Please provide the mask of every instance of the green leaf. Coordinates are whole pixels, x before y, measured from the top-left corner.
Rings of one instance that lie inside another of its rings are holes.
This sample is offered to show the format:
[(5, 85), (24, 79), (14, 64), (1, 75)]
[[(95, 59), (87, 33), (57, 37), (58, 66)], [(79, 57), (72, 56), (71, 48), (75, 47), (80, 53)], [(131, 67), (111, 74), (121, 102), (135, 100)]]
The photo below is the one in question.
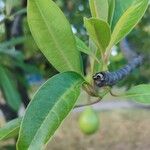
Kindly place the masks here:
[(15, 119), (7, 123), (2, 127), (0, 129), (0, 140), (4, 140), (10, 138), (16, 137), (18, 135), (21, 122), (22, 118), (17, 118), (19, 119)]
[(140, 84), (142, 85), (135, 86), (128, 90), (125, 94), (124, 96), (123, 94), (124, 97), (129, 99), (130, 101), (130, 99), (135, 101), (138, 102), (146, 104), (150, 104), (150, 84)]
[[(102, 68), (103, 67), (102, 64), (103, 66), (102, 62), (98, 62), (94, 61), (93, 74), (94, 76), (94, 74), (99, 72), (102, 71), (103, 71)], [(101, 59), (100, 58), (101, 54), (100, 55), (100, 51), (97, 51), (96, 54), (97, 58)]]
[(15, 46), (15, 45), (24, 43), (26, 39), (25, 37), (19, 37), (17, 38), (13, 38), (8, 41), (6, 41), (0, 44), (0, 49), (5, 49), (9, 47)]
[(111, 33), (109, 25), (105, 22), (105, 21), (94, 18), (89, 18), (91, 19), (84, 18), (84, 20), (85, 26), (88, 32), (90, 37), (96, 45), (97, 45), (101, 52), (104, 52), (110, 41)]
[(90, 83), (93, 82), (92, 79), (93, 75), (98, 72), (103, 71), (101, 70), (102, 68), (102, 60), (100, 51), (98, 50), (96, 46), (90, 38), (89, 40), (89, 45), (90, 49), (94, 52), (95, 56), (100, 60), (99, 62), (95, 61), (91, 56), (90, 59), (90, 72), (89, 70), (87, 77), (88, 75), (88, 79)]
[[(102, 62), (98, 63), (99, 62), (92, 60), (94, 59), (90, 59), (91, 64), (90, 62), (90, 64), (91, 66), (89, 74), (86, 76), (88, 76), (88, 80), (90, 83), (93, 82), (93, 78), (92, 80), (93, 75), (101, 71), (104, 71), (102, 70), (103, 68), (103, 63)], [(100, 53), (98, 50), (96, 54), (98, 58), (98, 55), (100, 58)]]
[(48, 80), (38, 91), (31, 102), (27, 109), (20, 128), (19, 139), (17, 145), (17, 150), (41, 150), (53, 135), (62, 122), (73, 108), (79, 95), (81, 86), (82, 85), (84, 81), (82, 77), (80, 75), (73, 72), (66, 72), (57, 75)]
[(95, 61), (96, 60), (98, 62), (100, 62), (97, 57), (96, 57), (94, 52), (89, 48), (87, 46), (83, 41), (76, 36), (75, 35), (76, 43), (77, 47), (79, 51), (84, 53), (92, 57), (92, 59), (93, 57)]
[(108, 8), (109, 10), (108, 1), (106, 0), (91, 0), (89, 1), (91, 13), (93, 18), (96, 18), (101, 19), (107, 22), (108, 18)]
[(6, 100), (8, 104), (13, 110), (18, 111), (19, 108), (21, 104), (21, 98), (17, 90), (15, 81), (14, 80), (9, 71), (5, 68), (1, 66), (0, 67), (0, 86), (2, 90), (2, 91), (4, 94), (5, 100)]
[(115, 5), (114, 16), (112, 22), (112, 28), (113, 30), (116, 24), (124, 13), (125, 13), (128, 8), (132, 5), (135, 0), (113, 0), (115, 1)]
[[(23, 61), (23, 54), (19, 51), (14, 50), (16, 49), (0, 49), (0, 55), (2, 56), (3, 55), (10, 58), (11, 59), (13, 59), (15, 61), (16, 58), (17, 60), (21, 60), (22, 59)], [(14, 59), (14, 58), (15, 58), (15, 59)]]
[(129, 33), (139, 21), (141, 19), (145, 12), (147, 8), (149, 0), (136, 0), (136, 1), (132, 6), (127, 9), (127, 10), (119, 20), (116, 25), (112, 34), (112, 35), (109, 47), (110, 48), (114, 45), (115, 45)]
[(81, 75), (82, 71), (81, 58), (76, 46), (76, 42), (72, 32), (71, 27), (69, 23), (62, 12), (55, 3), (51, 0), (43, 0), (45, 1), (39, 0), (28, 0), (28, 6), (27, 10), (28, 16), (28, 21), (31, 32), (35, 40), (35, 41), (42, 52), (52, 65), (60, 72), (70, 71), (74, 71), (80, 73)]
[(112, 24), (113, 18), (114, 17), (115, 7), (116, 3), (115, 2), (117, 1), (113, 0), (108, 0), (109, 9), (108, 20), (109, 23), (111, 27)]

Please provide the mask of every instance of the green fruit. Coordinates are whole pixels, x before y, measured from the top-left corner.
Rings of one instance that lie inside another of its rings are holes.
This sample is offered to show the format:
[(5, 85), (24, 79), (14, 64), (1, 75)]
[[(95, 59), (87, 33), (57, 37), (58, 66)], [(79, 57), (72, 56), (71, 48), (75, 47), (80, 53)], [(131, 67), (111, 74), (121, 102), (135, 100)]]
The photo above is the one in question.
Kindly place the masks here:
[(92, 134), (96, 132), (99, 128), (99, 120), (98, 116), (94, 110), (90, 107), (88, 107), (88, 109), (87, 107), (81, 115), (79, 119), (79, 126), (82, 132), (86, 134)]

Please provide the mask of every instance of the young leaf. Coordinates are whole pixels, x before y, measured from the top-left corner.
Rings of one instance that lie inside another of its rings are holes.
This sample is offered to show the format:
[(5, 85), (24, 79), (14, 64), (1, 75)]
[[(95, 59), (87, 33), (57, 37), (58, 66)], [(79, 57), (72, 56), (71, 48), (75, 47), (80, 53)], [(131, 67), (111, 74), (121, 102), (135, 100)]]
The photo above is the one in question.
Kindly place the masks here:
[(104, 52), (110, 41), (111, 33), (109, 25), (105, 22), (101, 20), (94, 18), (89, 19), (85, 18), (84, 19), (84, 23), (86, 28), (88, 32), (90, 37), (93, 41), (98, 47), (102, 52)]
[(108, 18), (108, 8), (109, 10), (108, 1), (106, 0), (91, 0), (89, 1), (91, 13), (93, 18), (96, 18), (101, 19), (107, 22)]
[(128, 90), (125, 94), (124, 96), (123, 94), (124, 97), (135, 101), (138, 102), (146, 104), (150, 104), (150, 84), (144, 84), (136, 86), (135, 86)]
[(76, 44), (75, 39), (71, 30), (71, 27), (64, 15), (55, 3), (51, 0), (28, 0), (28, 6), (27, 10), (28, 16), (28, 21), (30, 28), (32, 34), (38, 46), (42, 52), (52, 65), (60, 72), (70, 71), (74, 71), (79, 73), (81, 74), (82, 73), (81, 69), (82, 67), (81, 63), (80, 54), (76, 47)]
[(38, 91), (31, 102), (27, 109), (20, 128), (19, 139), (18, 138), (17, 149), (20, 150), (41, 150), (53, 135), (62, 122), (73, 108), (75, 104), (80, 92), (80, 88), (84, 81), (82, 77), (80, 75), (73, 72), (66, 72), (57, 75), (48, 80)]
[(95, 56), (101, 61), (98, 62), (91, 57), (89, 58), (90, 60), (90, 72), (89, 70), (87, 77), (88, 75), (89, 81), (89, 82), (93, 82), (91, 81), (94, 74), (101, 71), (102, 67), (102, 60), (100, 51), (99, 51), (94, 43), (90, 38), (89, 40), (89, 45), (90, 49), (94, 52)]
[(134, 1), (137, 1), (135, 0), (108, 0), (111, 1), (115, 1), (115, 7), (114, 14), (112, 22), (112, 28), (113, 30), (116, 24), (119, 20), (121, 16), (125, 13), (128, 8), (132, 5)]
[(76, 36), (75, 35), (76, 43), (77, 47), (79, 51), (84, 53), (92, 57), (93, 58), (95, 59), (93, 60), (97, 60), (95, 61), (99, 62), (101, 61), (97, 59), (99, 58), (97, 58), (92, 50), (89, 49), (91, 48), (88, 48), (84, 42)]
[(114, 45), (115, 45), (130, 32), (139, 21), (141, 19), (145, 12), (148, 5), (149, 0), (136, 0), (136, 2), (130, 7), (127, 10), (119, 20), (114, 29), (112, 35), (109, 47), (110, 48)]
[(19, 119), (15, 119), (7, 123), (6, 124), (5, 126), (0, 128), (0, 140), (4, 140), (9, 138), (16, 137), (18, 135), (21, 122), (22, 118), (17, 118)]
[(2, 90), (2, 91), (4, 94), (5, 99), (10, 107), (16, 111), (18, 111), (19, 108), (21, 103), (21, 98), (16, 88), (16, 86), (14, 80), (11, 75), (9, 71), (4, 68), (5, 67), (0, 66), (0, 86)]
[(110, 25), (111, 26), (113, 19), (115, 10), (115, 6), (116, 2), (115, 4), (116, 1), (114, 0), (108, 0), (109, 9), (108, 18), (108, 22)]

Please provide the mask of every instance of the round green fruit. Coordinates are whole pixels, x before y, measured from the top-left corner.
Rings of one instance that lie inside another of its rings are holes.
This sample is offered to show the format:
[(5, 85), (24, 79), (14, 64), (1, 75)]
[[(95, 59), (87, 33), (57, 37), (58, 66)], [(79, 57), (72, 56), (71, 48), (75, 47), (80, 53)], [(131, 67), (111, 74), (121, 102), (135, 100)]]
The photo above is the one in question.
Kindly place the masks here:
[(88, 109), (87, 107), (81, 115), (79, 119), (79, 126), (82, 132), (86, 134), (92, 134), (96, 132), (97, 130), (98, 132), (99, 126), (99, 119), (97, 113), (90, 107), (88, 107)]

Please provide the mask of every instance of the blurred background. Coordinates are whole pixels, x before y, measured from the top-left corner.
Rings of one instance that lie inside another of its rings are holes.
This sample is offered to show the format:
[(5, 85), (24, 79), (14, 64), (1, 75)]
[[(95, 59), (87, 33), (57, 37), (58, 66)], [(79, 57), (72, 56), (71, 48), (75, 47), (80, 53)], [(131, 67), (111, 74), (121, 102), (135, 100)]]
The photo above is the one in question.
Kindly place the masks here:
[[(30, 32), (27, 21), (26, 12), (26, 7), (27, 3), (26, 0), (0, 0), (0, 111), (0, 126), (3, 126), (4, 123), (18, 117), (19, 115), (23, 113), (34, 93), (42, 83), (46, 81), (49, 78), (58, 73), (53, 67), (45, 58), (38, 48)], [(78, 120), (81, 113), (84, 108), (79, 109), (75, 109), (63, 124), (61, 128), (57, 132), (52, 141), (47, 145), (47, 150), (116, 150), (150, 150), (150, 116), (150, 107), (138, 104), (121, 99), (117, 99), (107, 95), (104, 99), (104, 101), (92, 107), (97, 111), (100, 122), (99, 130), (94, 135), (85, 135), (79, 128)], [(144, 83), (149, 83), (150, 79), (150, 10), (150, 5), (143, 18), (140, 22), (128, 36), (116, 46), (113, 48), (109, 66), (109, 70), (113, 71), (119, 68), (125, 64), (136, 54), (141, 54), (145, 56), (142, 66), (134, 71), (131, 75), (124, 80), (118, 83), (118, 85), (113, 89), (118, 92), (131, 87), (131, 86)], [(57, 0), (55, 1), (65, 14), (71, 24), (73, 32), (79, 37), (88, 45), (88, 38), (87, 33), (83, 25), (83, 17), (89, 17), (91, 16), (89, 8), (88, 0)], [(0, 150), (16, 149), (14, 147), (15, 139), (0, 142)], [(83, 62), (85, 68), (88, 67), (88, 56), (82, 53)], [(79, 102), (86, 99), (85, 93), (82, 93), (79, 99)]]

